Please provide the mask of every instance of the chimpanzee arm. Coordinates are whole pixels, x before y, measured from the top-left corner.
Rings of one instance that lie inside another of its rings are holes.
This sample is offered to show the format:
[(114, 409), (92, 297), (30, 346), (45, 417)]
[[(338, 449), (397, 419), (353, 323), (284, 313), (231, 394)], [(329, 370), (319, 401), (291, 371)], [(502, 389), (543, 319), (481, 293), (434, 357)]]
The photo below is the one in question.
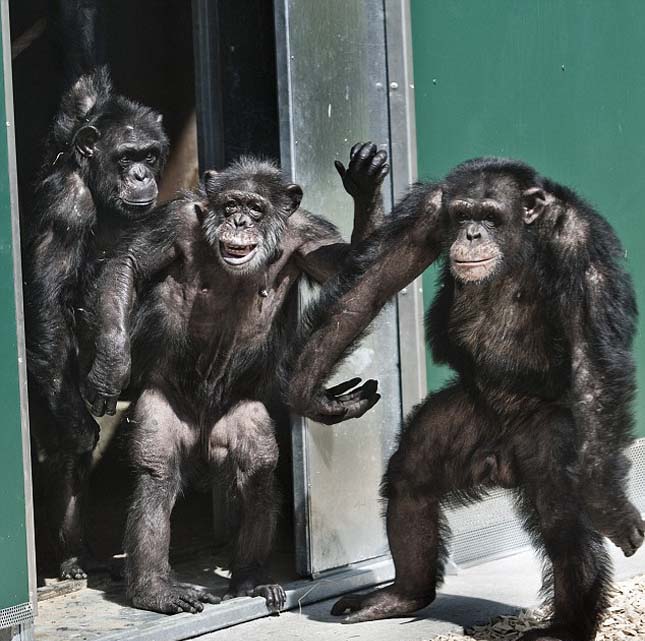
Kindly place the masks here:
[(382, 184), (389, 171), (386, 151), (377, 151), (377, 147), (372, 142), (355, 144), (350, 151), (350, 162), (347, 170), (340, 161), (335, 161), (335, 166), (343, 182), (345, 189), (354, 199), (354, 222), (351, 243), (354, 245), (370, 236), (383, 222), (384, 215), (382, 191)]
[(351, 248), (374, 232), (383, 223), (383, 210), (382, 183), (389, 171), (386, 151), (377, 151), (377, 146), (369, 142), (355, 144), (350, 151), (350, 162), (347, 169), (339, 160), (335, 162), (336, 168), (343, 181), (344, 187), (354, 200), (354, 223), (350, 245), (342, 241), (335, 227), (323, 219), (304, 212), (300, 212), (305, 224), (300, 226), (302, 231), (302, 243), (296, 255), (297, 260), (302, 270), (318, 282), (323, 283), (338, 272)]
[(174, 203), (153, 211), (151, 216), (134, 228), (122, 245), (106, 263), (97, 282), (93, 308), (93, 327), (95, 346), (94, 360), (87, 377), (84, 394), (94, 416), (114, 415), (119, 395), (129, 382), (130, 372), (130, 332), (131, 314), (138, 291), (152, 277), (168, 266), (177, 256), (177, 235), (178, 227)]
[(353, 251), (342, 271), (323, 287), (320, 298), (307, 310), (292, 361), (294, 365), (289, 392), (289, 401), (293, 410), (317, 421), (330, 424), (361, 416), (379, 400), (375, 381), (369, 381), (357, 389), (347, 391), (361, 380), (356, 379), (326, 391), (322, 386), (353, 343), (364, 331), (390, 298), (415, 278), (435, 260), (440, 252), (439, 210), (441, 191), (436, 187), (418, 187), (393, 210), (391, 221), (384, 225), (369, 239)]
[(80, 451), (91, 451), (95, 444), (98, 430), (94, 421), (90, 420), (79, 390), (77, 380), (77, 362), (76, 313), (83, 313), (79, 308), (79, 278), (85, 258), (84, 249), (94, 213), (93, 204), (89, 192), (80, 186), (74, 176), (53, 175), (43, 182), (36, 191), (37, 213), (28, 229), (25, 251), (25, 306), (26, 310), (28, 362), (31, 382), (35, 384), (56, 419), (63, 438), (69, 437), (69, 444)]

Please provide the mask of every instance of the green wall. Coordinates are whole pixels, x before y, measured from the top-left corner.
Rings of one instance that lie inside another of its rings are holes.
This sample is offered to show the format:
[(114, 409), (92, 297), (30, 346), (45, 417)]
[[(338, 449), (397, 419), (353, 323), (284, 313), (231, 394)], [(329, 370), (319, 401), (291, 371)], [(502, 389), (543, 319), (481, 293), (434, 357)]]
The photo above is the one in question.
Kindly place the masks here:
[(0, 68), (0, 326), (0, 548), (0, 610), (29, 601), (24, 482), (17, 347), (16, 316), (14, 293), (12, 231), (12, 218), (8, 169), (8, 154), (3, 74)]
[[(624, 243), (641, 310), (645, 307), (645, 5), (641, 0), (485, 0), (411, 0), (419, 173), (421, 178), (441, 177), (459, 161), (482, 155), (501, 155), (523, 159), (543, 173), (580, 191), (613, 225)], [(645, 381), (643, 323), (642, 319), (636, 345), (639, 385), (642, 391)], [(645, 395), (641, 390), (637, 401), (638, 435), (645, 436)], [(428, 362), (429, 387), (436, 388), (444, 379), (446, 373)], [(424, 277), (427, 304), (435, 291), (433, 268)]]

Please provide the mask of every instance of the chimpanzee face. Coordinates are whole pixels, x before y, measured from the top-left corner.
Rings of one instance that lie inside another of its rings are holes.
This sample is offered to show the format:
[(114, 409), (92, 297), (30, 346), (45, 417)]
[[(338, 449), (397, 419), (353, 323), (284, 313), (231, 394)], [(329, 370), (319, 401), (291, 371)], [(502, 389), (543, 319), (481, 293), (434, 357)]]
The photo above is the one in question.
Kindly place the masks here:
[(167, 152), (166, 138), (161, 127), (160, 117), (155, 114), (142, 122), (110, 123), (101, 127), (101, 131), (96, 127), (89, 125), (82, 128), (75, 138), (76, 148), (87, 159), (88, 169), (88, 183), (97, 204), (107, 207), (126, 217), (136, 217), (147, 212), (155, 205), (158, 193), (157, 183), (162, 170)]
[(210, 207), (203, 220), (203, 227), (206, 239), (214, 250), (220, 263), (229, 273), (244, 276), (262, 271), (280, 255), (282, 238), (286, 231), (289, 217), (298, 207), (303, 193), (299, 186), (282, 182), (276, 169), (261, 163), (243, 169), (235, 166), (221, 173), (206, 172), (205, 185)]
[(444, 200), (444, 221), (448, 228), (449, 248), (448, 253), (451, 272), (458, 281), (465, 283), (481, 283), (497, 276), (529, 255), (527, 248), (533, 245), (526, 229), (541, 213), (547, 201), (547, 196), (541, 188), (536, 187), (523, 190), (512, 177), (480, 175), (457, 188), (451, 188)]

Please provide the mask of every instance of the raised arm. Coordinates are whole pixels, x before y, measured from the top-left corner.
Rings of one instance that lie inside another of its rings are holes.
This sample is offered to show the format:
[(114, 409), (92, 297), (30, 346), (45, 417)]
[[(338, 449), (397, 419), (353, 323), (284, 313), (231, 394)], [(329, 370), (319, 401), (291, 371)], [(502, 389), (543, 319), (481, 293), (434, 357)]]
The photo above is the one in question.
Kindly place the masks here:
[(386, 151), (377, 151), (377, 146), (370, 142), (354, 144), (350, 152), (350, 161), (347, 168), (339, 161), (335, 161), (335, 166), (342, 180), (346, 191), (354, 199), (354, 223), (350, 245), (342, 240), (335, 226), (321, 218), (305, 212), (300, 212), (305, 221), (302, 234), (303, 241), (296, 255), (301, 268), (311, 277), (319, 283), (324, 283), (341, 269), (343, 263), (351, 248), (369, 236), (383, 223), (383, 210), (382, 184), (389, 171)]
[(373, 236), (353, 251), (341, 272), (323, 287), (320, 298), (306, 311), (299, 337), (294, 346), (293, 369), (289, 390), (289, 404), (294, 411), (320, 422), (330, 424), (361, 416), (379, 400), (375, 381), (369, 381), (360, 387), (349, 391), (360, 379), (355, 379), (327, 391), (322, 387), (335, 368), (350, 351), (353, 344), (363, 333), (388, 300), (420, 274), (436, 259), (441, 250), (439, 217), (441, 190), (436, 186), (418, 186), (393, 210), (390, 221), (382, 226)]
[(150, 217), (133, 228), (105, 264), (97, 281), (90, 306), (91, 329), (94, 337), (94, 360), (87, 376), (84, 394), (94, 416), (114, 415), (120, 393), (129, 384), (130, 370), (130, 331), (132, 311), (136, 301), (137, 292), (155, 275), (167, 267), (177, 255), (176, 243), (177, 239), (176, 208), (173, 202), (152, 212)]

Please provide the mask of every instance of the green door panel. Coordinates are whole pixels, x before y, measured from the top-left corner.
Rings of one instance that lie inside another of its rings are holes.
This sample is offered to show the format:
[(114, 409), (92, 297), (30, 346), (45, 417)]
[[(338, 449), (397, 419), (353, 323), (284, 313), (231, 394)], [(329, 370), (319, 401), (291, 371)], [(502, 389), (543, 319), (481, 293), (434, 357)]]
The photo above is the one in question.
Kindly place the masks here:
[[(462, 160), (483, 155), (500, 155), (523, 159), (545, 174), (578, 190), (613, 224), (623, 243), (641, 307), (645, 305), (645, 65), (645, 4), (640, 0), (534, 0), (526, 3), (515, 0), (411, 0), (419, 177), (437, 179)], [(640, 392), (637, 399), (638, 434), (645, 437), (645, 381), (643, 323), (641, 318), (636, 346)], [(445, 378), (446, 372), (428, 362), (429, 388), (435, 389)], [(435, 267), (423, 275), (427, 304), (433, 296)]]
[(0, 303), (0, 415), (2, 423), (0, 427), (0, 610), (27, 603), (29, 599), (26, 520), (19, 381), (12, 237), (12, 217), (8, 157), (14, 151), (8, 149), (6, 122), (4, 75), (0, 69)]

